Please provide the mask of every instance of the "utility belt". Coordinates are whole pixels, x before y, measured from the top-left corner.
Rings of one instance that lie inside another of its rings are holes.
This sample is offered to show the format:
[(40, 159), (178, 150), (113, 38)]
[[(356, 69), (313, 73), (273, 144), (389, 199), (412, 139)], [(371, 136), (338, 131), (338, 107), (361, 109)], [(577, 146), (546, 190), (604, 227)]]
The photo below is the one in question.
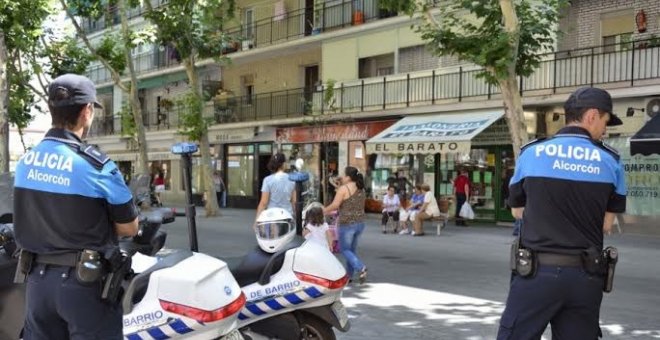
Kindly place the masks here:
[(77, 280), (83, 284), (88, 284), (98, 282), (102, 282), (101, 298), (110, 302), (116, 302), (118, 299), (123, 279), (130, 273), (131, 267), (131, 258), (121, 253), (118, 247), (113, 247), (103, 253), (93, 250), (72, 251), (58, 254), (37, 254), (21, 249), (19, 255), (19, 259), (16, 273), (14, 283), (24, 283), (33, 266), (37, 264), (60, 266), (74, 268)]
[(534, 277), (539, 265), (571, 267), (576, 267), (584, 269), (588, 274), (600, 276), (604, 277), (604, 282), (603, 291), (607, 293), (612, 292), (615, 269), (618, 259), (618, 250), (614, 247), (608, 246), (601, 252), (594, 248), (590, 248), (577, 255), (537, 252), (521, 246), (519, 237), (513, 243), (511, 249), (510, 266), (512, 271), (523, 278), (530, 278)]

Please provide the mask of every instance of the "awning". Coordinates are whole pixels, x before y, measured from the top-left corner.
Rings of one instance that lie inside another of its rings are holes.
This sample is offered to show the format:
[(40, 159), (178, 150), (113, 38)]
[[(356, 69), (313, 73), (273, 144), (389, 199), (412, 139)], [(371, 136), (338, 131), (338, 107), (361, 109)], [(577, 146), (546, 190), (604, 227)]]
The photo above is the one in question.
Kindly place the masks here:
[(631, 155), (641, 154), (644, 155), (650, 155), (654, 153), (660, 154), (660, 114), (657, 114), (642, 127), (630, 140), (630, 149)]
[(474, 137), (503, 116), (505, 111), (499, 110), (493, 111), (474, 111), (461, 113), (412, 116), (405, 117), (387, 129), (367, 141), (367, 153), (402, 154), (406, 153), (413, 154), (440, 154), (457, 152), (465, 153), (470, 151), (471, 141)]

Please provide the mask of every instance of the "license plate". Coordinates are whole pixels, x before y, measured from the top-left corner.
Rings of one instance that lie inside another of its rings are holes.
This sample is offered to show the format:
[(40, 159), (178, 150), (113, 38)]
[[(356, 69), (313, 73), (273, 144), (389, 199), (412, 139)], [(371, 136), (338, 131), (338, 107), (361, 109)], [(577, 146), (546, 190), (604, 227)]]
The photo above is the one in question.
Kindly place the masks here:
[(343, 328), (347, 325), (349, 320), (347, 310), (341, 301), (337, 301), (331, 305), (331, 309), (338, 320), (341, 327)]
[(244, 338), (241, 333), (237, 330), (235, 330), (220, 338), (220, 340), (244, 340)]

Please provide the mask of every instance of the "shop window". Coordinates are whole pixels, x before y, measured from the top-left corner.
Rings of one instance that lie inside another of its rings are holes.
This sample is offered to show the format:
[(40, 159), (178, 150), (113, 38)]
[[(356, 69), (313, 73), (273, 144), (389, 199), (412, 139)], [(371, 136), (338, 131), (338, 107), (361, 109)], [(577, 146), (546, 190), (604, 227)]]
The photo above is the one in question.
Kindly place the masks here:
[(319, 143), (305, 143), (303, 144), (285, 144), (281, 145), (281, 151), (289, 162), (289, 167), (292, 171), (295, 167), (295, 161), (300, 158), (304, 161), (302, 171), (309, 173), (310, 177), (309, 181), (305, 185), (304, 190), (306, 194), (304, 198), (305, 202), (307, 203), (315, 201), (320, 202), (321, 184), (320, 158), (321, 156), (320, 152), (321, 148)]
[(253, 180), (254, 172), (254, 155), (228, 155), (227, 158), (227, 183), (226, 183), (228, 195), (233, 196), (251, 197), (254, 193), (254, 184)]

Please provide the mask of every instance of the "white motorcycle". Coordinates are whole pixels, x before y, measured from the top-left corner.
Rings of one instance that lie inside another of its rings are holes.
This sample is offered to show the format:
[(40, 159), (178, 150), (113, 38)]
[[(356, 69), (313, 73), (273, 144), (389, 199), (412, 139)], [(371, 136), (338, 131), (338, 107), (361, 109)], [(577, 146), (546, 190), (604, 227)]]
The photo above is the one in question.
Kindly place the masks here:
[(328, 249), (314, 242), (304, 242), (295, 236), (295, 224), (291, 215), (285, 209), (271, 208), (262, 212), (258, 218), (255, 230), (259, 246), (243, 258), (230, 262), (231, 271), (247, 298), (247, 303), (238, 316), (238, 326), (246, 338), (257, 339), (261, 337), (289, 340), (309, 339), (330, 340), (336, 339), (333, 327), (343, 332), (349, 331), (350, 325), (346, 309), (341, 302), (342, 291), (349, 279), (343, 266)]

